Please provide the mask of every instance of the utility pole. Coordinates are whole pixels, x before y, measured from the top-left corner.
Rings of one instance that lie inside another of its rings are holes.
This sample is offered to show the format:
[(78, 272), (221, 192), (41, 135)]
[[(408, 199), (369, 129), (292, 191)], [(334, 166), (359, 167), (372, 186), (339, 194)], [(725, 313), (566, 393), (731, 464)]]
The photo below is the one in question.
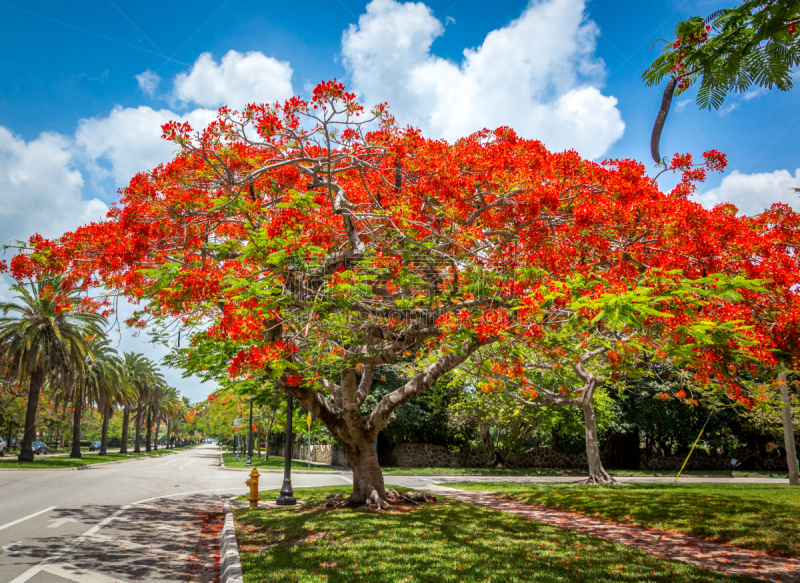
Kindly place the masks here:
[(247, 454), (247, 458), (245, 466), (252, 466), (253, 436), (252, 428), (253, 426), (253, 404), (252, 397), (249, 398), (250, 407), (249, 422), (248, 433)]
[(789, 482), (791, 486), (800, 486), (800, 474), (798, 471), (798, 462), (792, 420), (791, 407), (785, 370), (781, 370), (778, 375), (778, 382), (783, 403), (782, 416), (786, 456), (789, 473)]
[(292, 443), (292, 420), (293, 398), (290, 394), (287, 398), (287, 417), (286, 426), (284, 466), (284, 479), (282, 487), (280, 491), (280, 495), (276, 500), (276, 505), (288, 506), (296, 504), (296, 499), (293, 495), (293, 491), (291, 483), (291, 463), (292, 453), (291, 449)]

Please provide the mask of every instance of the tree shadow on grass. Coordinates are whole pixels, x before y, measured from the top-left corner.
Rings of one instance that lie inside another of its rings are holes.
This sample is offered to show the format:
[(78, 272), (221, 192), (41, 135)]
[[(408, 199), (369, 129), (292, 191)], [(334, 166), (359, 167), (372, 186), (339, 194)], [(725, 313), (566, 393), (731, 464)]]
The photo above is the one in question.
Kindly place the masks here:
[(450, 581), (470, 582), (575, 581), (714, 581), (750, 581), (745, 578), (728, 576), (681, 563), (669, 561), (594, 537), (453, 501), (421, 506), (410, 512), (397, 513), (362, 510), (328, 510), (322, 506), (324, 495), (330, 493), (348, 494), (349, 488), (309, 488), (295, 493), (309, 501), (304, 508), (241, 510), (235, 512), (245, 582), (327, 581), (331, 583), (406, 581), (439, 583)]
[(569, 485), (501, 484), (484, 484), (485, 488), (525, 503), (576, 512), (589, 516), (657, 529), (678, 532), (694, 537), (789, 557), (800, 558), (800, 492), (795, 492), (787, 486), (774, 484), (713, 485), (630, 484), (623, 488), (604, 488)]

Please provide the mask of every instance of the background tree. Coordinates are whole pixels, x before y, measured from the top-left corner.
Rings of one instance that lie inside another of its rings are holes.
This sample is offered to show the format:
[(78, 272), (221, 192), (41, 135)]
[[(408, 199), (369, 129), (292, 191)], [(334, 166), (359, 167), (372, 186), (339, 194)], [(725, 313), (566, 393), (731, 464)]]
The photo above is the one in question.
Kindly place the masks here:
[[(124, 362), (105, 339), (101, 340), (96, 339), (92, 343), (92, 352), (95, 359), (87, 365), (87, 371), (82, 380), (82, 384), (86, 393), (85, 397), (87, 401), (96, 403), (97, 409), (102, 415), (102, 424), (99, 455), (103, 456), (107, 455), (109, 421), (116, 405), (125, 402), (134, 396), (135, 391), (126, 378)], [(80, 423), (77, 424), (78, 444), (77, 452), (80, 456), (79, 442), (80, 438)], [(75, 450), (75, 437), (73, 437), (73, 453)]]
[[(470, 445), (485, 455), (489, 465), (512, 468), (517, 467), (518, 457), (531, 447), (530, 438), (535, 434), (548, 434), (564, 420), (560, 410), (556, 408), (536, 408), (528, 407), (505, 394), (494, 392), (484, 392), (473, 386), (459, 395), (448, 407), (449, 426), (459, 433), (469, 437), (474, 433), (476, 438)], [(608, 407), (600, 407), (600, 411), (605, 411)]]
[(34, 459), (31, 445), (36, 439), (35, 429), (36, 415), (40, 392), (47, 380), (61, 387), (73, 386), (85, 372), (86, 363), (92, 361), (91, 338), (103, 336), (105, 319), (94, 313), (81, 311), (80, 290), (70, 287), (65, 279), (58, 277), (51, 277), (26, 286), (18, 284), (13, 286), (18, 302), (4, 302), (0, 304), (0, 370), (20, 384), (29, 384), (23, 439), (19, 457), (20, 462), (30, 462)]
[[(153, 398), (153, 393), (163, 380), (154, 363), (141, 354), (135, 353), (124, 353), (124, 362), (128, 380), (136, 390), (136, 401), (134, 453), (141, 453), (141, 439), (142, 417), (147, 414), (146, 408)], [(124, 438), (122, 447), (126, 449), (127, 442)], [(121, 450), (120, 453), (127, 453)]]

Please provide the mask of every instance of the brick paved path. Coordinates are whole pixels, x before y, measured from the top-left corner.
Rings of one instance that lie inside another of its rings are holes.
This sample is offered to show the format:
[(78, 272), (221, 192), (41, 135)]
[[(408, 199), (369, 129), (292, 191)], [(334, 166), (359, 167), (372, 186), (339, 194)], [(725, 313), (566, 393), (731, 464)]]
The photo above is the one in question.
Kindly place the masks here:
[(641, 549), (646, 552), (667, 558), (686, 562), (709, 569), (782, 583), (800, 583), (800, 560), (770, 556), (764, 553), (706, 541), (692, 537), (587, 517), (579, 514), (534, 506), (489, 495), (485, 492), (468, 491), (440, 486), (429, 486), (431, 492), (458, 500), (525, 517), (536, 521), (577, 531)]

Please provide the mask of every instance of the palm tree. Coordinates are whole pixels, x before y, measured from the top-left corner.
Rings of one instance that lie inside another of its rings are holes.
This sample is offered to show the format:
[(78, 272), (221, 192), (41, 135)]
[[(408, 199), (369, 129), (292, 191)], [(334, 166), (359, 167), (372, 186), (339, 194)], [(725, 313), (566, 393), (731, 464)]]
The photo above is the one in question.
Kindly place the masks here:
[(14, 286), (19, 302), (1, 302), (0, 307), (0, 369), (3, 374), (15, 377), (21, 384), (26, 378), (28, 383), (28, 399), (22, 445), (18, 460), (22, 462), (32, 462), (34, 457), (31, 447), (36, 438), (36, 416), (40, 392), (46, 381), (66, 387), (72, 385), (85, 371), (86, 362), (92, 359), (90, 338), (104, 336), (103, 326), (105, 319), (96, 314), (77, 312), (80, 291), (66, 286), (62, 276), (32, 283), (28, 288), (18, 284)]
[[(94, 362), (87, 365), (87, 372), (84, 377), (83, 388), (86, 393), (84, 397), (87, 401), (96, 403), (98, 410), (103, 414), (103, 420), (99, 456), (107, 456), (108, 425), (114, 406), (119, 403), (123, 403), (135, 397), (135, 390), (128, 382), (126, 377), (124, 363), (114, 349), (110, 347), (106, 340), (93, 342), (92, 349), (95, 357)], [(73, 444), (73, 454), (76, 448)], [(78, 458), (80, 453), (78, 448)]]
[[(140, 445), (143, 408), (152, 400), (152, 394), (158, 385), (163, 383), (163, 378), (152, 361), (140, 354), (134, 353), (124, 353), (124, 361), (128, 382), (136, 389), (136, 408), (134, 453), (141, 453)], [(126, 408), (123, 429), (123, 447), (119, 453), (127, 453), (127, 425), (129, 417), (127, 406)], [(149, 451), (149, 440), (146, 450)]]
[(154, 442), (157, 450), (158, 444), (158, 439), (160, 427), (162, 421), (167, 424), (167, 443), (166, 447), (168, 448), (168, 444), (171, 424), (172, 420), (183, 413), (183, 403), (180, 399), (178, 390), (168, 386), (159, 404), (158, 408)]

